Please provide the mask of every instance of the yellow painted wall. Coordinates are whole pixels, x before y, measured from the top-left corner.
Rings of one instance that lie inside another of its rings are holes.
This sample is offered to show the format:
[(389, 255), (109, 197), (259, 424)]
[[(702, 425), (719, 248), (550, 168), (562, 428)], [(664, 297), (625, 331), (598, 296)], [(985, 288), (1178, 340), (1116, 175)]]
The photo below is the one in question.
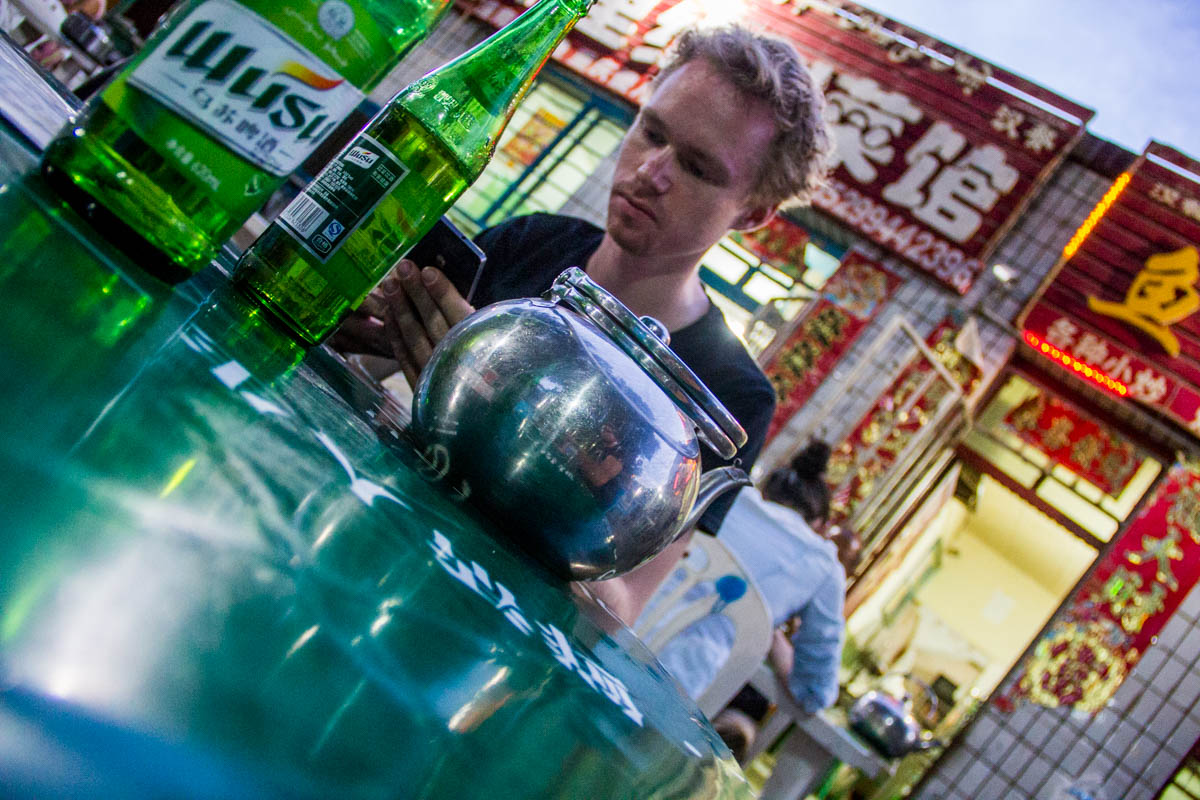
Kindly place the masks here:
[(984, 476), (979, 485), (975, 512), (966, 523), (972, 533), (1014, 564), (1018, 565), (1045, 589), (1064, 599), (1096, 557), (1094, 549), (989, 476)]
[(989, 665), (977, 684), (982, 691), (989, 691), (996, 684), (1058, 606), (1063, 598), (1052, 593), (977, 537), (964, 532), (951, 540), (945, 553), (942, 567), (917, 594), (918, 602), (938, 615), (950, 627), (988, 657)]
[[(970, 513), (960, 500), (951, 497), (923, 531), (915, 532), (916, 540), (898, 568), (882, 581), (880, 585), (855, 611), (848, 621), (847, 628), (850, 635), (864, 640), (879, 624), (884, 610), (896, 603), (898, 597), (912, 585), (929, 562), (931, 552), (937, 541), (953, 538), (966, 522)], [(899, 537), (902, 541), (910, 533), (906, 531)]]

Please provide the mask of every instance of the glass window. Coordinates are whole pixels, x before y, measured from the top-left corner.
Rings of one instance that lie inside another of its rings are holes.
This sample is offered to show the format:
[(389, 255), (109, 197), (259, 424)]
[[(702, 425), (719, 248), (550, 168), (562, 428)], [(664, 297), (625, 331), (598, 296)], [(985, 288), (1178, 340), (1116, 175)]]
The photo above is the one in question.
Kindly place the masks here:
[[(1043, 502), (1077, 524), (1083, 532), (1101, 542), (1109, 541), (1163, 468), (1150, 454), (1126, 443), (1118, 435), (1073, 406), (1018, 375), (1010, 374), (992, 401), (977, 416), (975, 426), (963, 442), (999, 471), (1033, 492)], [(1108, 472), (1120, 481), (1119, 485), (1102, 488), (1099, 483), (1106, 459), (1115, 458), (1128, 453), (1127, 468)], [(1061, 413), (1042, 414), (1043, 402), (1054, 402)], [(1103, 454), (1089, 450), (1098, 441), (1110, 442)], [(1021, 409), (1035, 409), (1024, 423), (1020, 422)]]
[(498, 143), (494, 157), (478, 180), (462, 195), (450, 214), (457, 224), (470, 234), (513, 216), (542, 211), (566, 213), (601, 224), (605, 216), (611, 166), (632, 112), (546, 71), (522, 101)]

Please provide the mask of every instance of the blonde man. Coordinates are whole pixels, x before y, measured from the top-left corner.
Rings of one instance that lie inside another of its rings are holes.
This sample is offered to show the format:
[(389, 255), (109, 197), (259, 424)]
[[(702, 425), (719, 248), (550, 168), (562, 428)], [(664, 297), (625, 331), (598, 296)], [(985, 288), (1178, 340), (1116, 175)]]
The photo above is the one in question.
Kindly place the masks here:
[[(476, 241), (488, 255), (488, 267), (476, 297), (479, 304), (542, 294), (561, 270), (576, 265), (638, 315), (651, 315), (668, 326), (674, 351), (689, 365), (747, 430), (750, 439), (737, 457), (747, 470), (759, 454), (774, 407), (774, 390), (708, 297), (698, 275), (702, 256), (729, 231), (749, 231), (766, 223), (786, 200), (806, 203), (822, 177), (830, 140), (821, 118), (822, 97), (791, 45), (735, 27), (685, 33), (621, 144), (603, 230), (579, 219), (545, 214), (515, 218), (483, 232)], [(378, 316), (358, 315), (345, 324), (340, 341), (395, 358), (412, 384), (440, 338), (473, 310), (438, 270), (402, 261), (376, 292)], [(591, 585), (593, 589), (623, 621), (631, 622), (684, 547), (690, 532), (664, 553), (625, 576)], [(715, 531), (732, 498), (714, 504), (699, 523), (704, 530)], [(722, 460), (706, 451), (703, 467), (719, 466)]]

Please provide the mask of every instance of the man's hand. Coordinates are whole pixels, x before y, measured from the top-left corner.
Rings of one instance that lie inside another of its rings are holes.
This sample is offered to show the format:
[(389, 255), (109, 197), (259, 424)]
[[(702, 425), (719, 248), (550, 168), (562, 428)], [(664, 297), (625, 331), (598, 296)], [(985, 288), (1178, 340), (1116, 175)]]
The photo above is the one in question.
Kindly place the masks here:
[(774, 629), (770, 650), (768, 654), (768, 660), (773, 669), (786, 686), (793, 667), (794, 659), (794, 649), (791, 642), (783, 631), (779, 629)]
[(453, 326), (474, 311), (442, 273), (432, 266), (419, 270), (414, 263), (405, 259), (398, 264), (371, 293), (357, 312), (345, 321), (338, 333), (334, 344), (340, 349), (395, 358), (410, 385), (415, 387), (420, 372), (428, 361), (433, 349)]
[(387, 339), (384, 319), (386, 312), (382, 289), (377, 285), (371, 291), (360, 306), (350, 313), (333, 334), (330, 343), (339, 352), (350, 354), (362, 354), (390, 359), (394, 358), (391, 346)]

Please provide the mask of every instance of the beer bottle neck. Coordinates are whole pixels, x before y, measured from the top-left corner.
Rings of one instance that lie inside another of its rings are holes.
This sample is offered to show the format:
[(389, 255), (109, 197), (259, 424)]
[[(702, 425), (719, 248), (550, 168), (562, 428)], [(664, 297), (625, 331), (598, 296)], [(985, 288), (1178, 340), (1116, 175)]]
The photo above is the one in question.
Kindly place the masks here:
[(535, 6), (485, 41), (405, 88), (393, 101), (400, 104), (440, 138), (457, 157), (465, 173), (472, 179), (480, 174), (491, 157), (500, 134), (546, 60), (579, 19), (584, 16), (594, 0), (541, 0)]

